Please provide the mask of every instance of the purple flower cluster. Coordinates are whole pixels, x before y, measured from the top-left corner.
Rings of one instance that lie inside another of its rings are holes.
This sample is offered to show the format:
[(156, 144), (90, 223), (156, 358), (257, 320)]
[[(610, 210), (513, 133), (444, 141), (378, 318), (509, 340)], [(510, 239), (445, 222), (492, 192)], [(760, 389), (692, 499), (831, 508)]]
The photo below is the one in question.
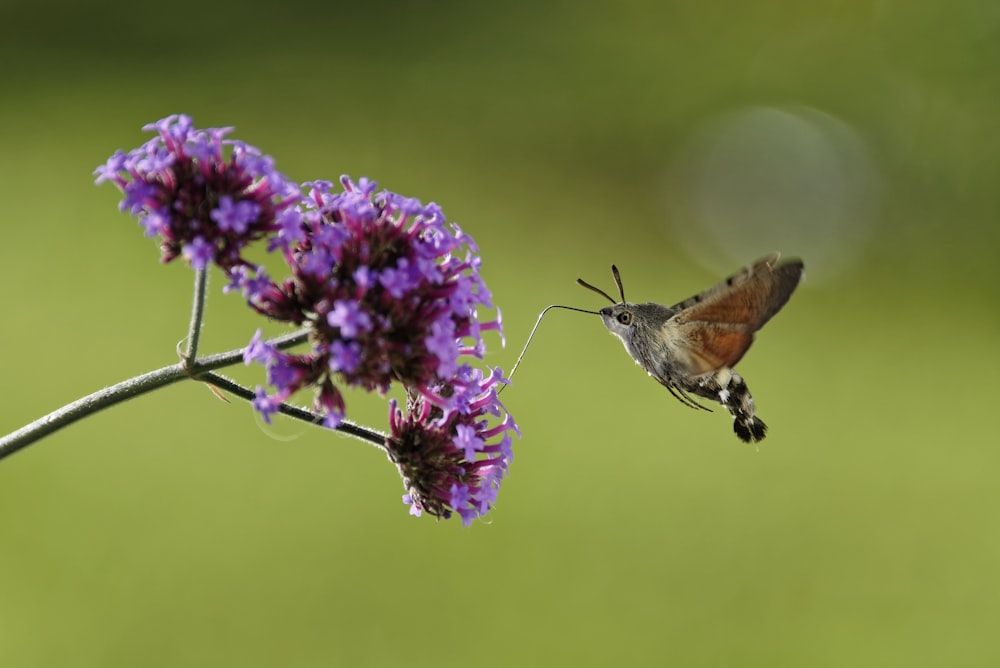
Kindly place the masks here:
[(439, 206), (384, 191), (375, 193), (375, 183), (362, 179), (356, 184), (344, 176), (343, 191), (334, 193), (330, 182), (312, 182), (298, 209), (286, 211), (271, 246), (282, 251), (292, 274), (280, 284), (267, 279), (259, 269), (235, 268), (229, 289), (240, 289), (254, 309), (270, 318), (311, 328), (311, 351), (299, 354), (251, 348), (246, 359), (267, 364), (269, 384), (274, 388), (270, 403), (280, 402), (304, 387), (319, 387), (316, 403), (330, 427), (337, 425), (344, 415), (344, 399), (331, 378), (334, 374), (348, 385), (385, 393), (394, 381), (422, 394), (434, 395), (435, 402), (451, 410), (459, 399), (443, 396), (438, 388), (454, 385), (454, 377), (469, 370), (462, 358), (482, 358), (485, 348), (481, 332), (502, 329), (499, 319), (481, 323), (477, 308), (492, 308), (490, 294), (479, 274), (480, 259), (473, 241), (454, 224), (448, 224)]
[(181, 255), (196, 269), (204, 269), (211, 261), (227, 270), (245, 263), (240, 254), (246, 245), (276, 232), (279, 215), (299, 200), (299, 188), (274, 169), (273, 160), (255, 148), (239, 141), (223, 139), (233, 128), (194, 129), (190, 116), (174, 115), (144, 127), (145, 131), (156, 131), (159, 135), (131, 152), (116, 151), (95, 173), (97, 183), (114, 182), (125, 193), (119, 208), (138, 218), (147, 236), (160, 239), (161, 261), (168, 262)]
[[(408, 397), (405, 411), (390, 401), (390, 432), (381, 444), (403, 477), (412, 514), (446, 518), (457, 512), (465, 524), (490, 510), (510, 461), (512, 434), (520, 433), (496, 395), (505, 382), (498, 368), (486, 375), (478, 368), (486, 350), (482, 332), (495, 329), (503, 341), (499, 310), (494, 319), (480, 320), (480, 309), (493, 310), (491, 296), (480, 274), (481, 261), (475, 242), (456, 225), (447, 221), (440, 207), (376, 188), (374, 181), (341, 178), (341, 190), (325, 180), (295, 186), (273, 168), (273, 160), (241, 142), (224, 139), (232, 128), (196, 130), (188, 116), (171, 116), (146, 127), (159, 135), (131, 153), (119, 151), (95, 171), (97, 182), (112, 181), (125, 193), (120, 208), (139, 218), (148, 235), (160, 238), (163, 262), (183, 255), (196, 270), (214, 262), (229, 275), (226, 291), (240, 290), (251, 309), (268, 318), (306, 328), (310, 347), (302, 352), (289, 352), (264, 339), (258, 330), (244, 351), (244, 362), (265, 365), (268, 388), (258, 387), (252, 405), (268, 421), (296, 391), (315, 390), (313, 406), (328, 427), (337, 428), (345, 417), (345, 402), (337, 383), (383, 394), (400, 382)], [(268, 251), (278, 251), (288, 268), (288, 277), (275, 281), (260, 266), (245, 260), (241, 253), (248, 244), (267, 239)]]
[[(407, 491), (403, 498), (415, 516), (426, 512), (433, 516), (446, 519), (456, 512), (467, 527), (475, 517), (484, 515), (494, 504), (501, 481), (512, 458), (512, 433), (520, 435), (519, 429), (497, 397), (497, 387), (506, 383), (496, 368), (485, 379), (479, 369), (468, 369), (434, 394), (409, 393), (405, 414), (392, 401), (390, 408), (391, 433), (386, 442), (388, 456), (397, 466)], [(434, 399), (443, 395), (452, 397), (457, 408), (444, 408)]]

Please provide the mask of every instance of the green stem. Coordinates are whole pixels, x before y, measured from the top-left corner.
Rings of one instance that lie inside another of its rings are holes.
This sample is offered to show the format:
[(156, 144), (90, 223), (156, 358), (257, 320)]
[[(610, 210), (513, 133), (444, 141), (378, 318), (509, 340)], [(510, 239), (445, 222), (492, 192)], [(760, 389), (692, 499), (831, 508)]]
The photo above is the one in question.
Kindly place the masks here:
[[(344, 420), (335, 430), (369, 443), (384, 451), (386, 434)], [(231, 393), (250, 402), (255, 398), (255, 393), (251, 390), (242, 386), (223, 376), (210, 372), (199, 375), (198, 379)], [(285, 403), (279, 405), (278, 412), (298, 420), (317, 425), (321, 424), (323, 417), (305, 409)]]
[[(48, 435), (101, 410), (182, 380), (191, 379), (216, 385), (245, 399), (254, 399), (254, 392), (211, 372), (216, 369), (234, 365), (243, 362), (243, 348), (199, 359), (193, 364), (179, 363), (144, 374), (100, 390), (60, 408), (7, 435), (0, 438), (0, 460), (7, 457)], [(385, 435), (344, 421), (337, 430), (383, 448)], [(272, 339), (270, 343), (281, 349), (287, 349), (304, 342), (309, 334), (303, 330)], [(319, 424), (323, 417), (300, 408), (282, 404), (279, 412), (313, 424)]]
[(122, 382), (110, 387), (105, 388), (71, 403), (7, 435), (0, 439), (0, 459), (7, 457), (48, 435), (98, 411), (121, 402), (189, 377), (183, 364), (176, 364)]
[(187, 349), (182, 358), (185, 363), (189, 365), (197, 359), (206, 298), (207, 278), (208, 272), (204, 268), (195, 271), (195, 280), (193, 294), (193, 301), (187, 341)]

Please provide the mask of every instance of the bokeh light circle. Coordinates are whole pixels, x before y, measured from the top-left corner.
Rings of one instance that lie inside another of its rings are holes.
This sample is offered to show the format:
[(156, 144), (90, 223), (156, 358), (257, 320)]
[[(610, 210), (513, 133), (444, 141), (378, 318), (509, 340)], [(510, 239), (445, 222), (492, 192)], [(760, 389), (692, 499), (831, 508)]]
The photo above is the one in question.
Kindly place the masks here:
[(694, 258), (715, 272), (724, 273), (774, 250), (805, 258), (810, 282), (829, 280), (854, 263), (862, 253), (873, 223), (879, 188), (877, 170), (865, 140), (847, 124), (825, 113), (809, 108), (750, 107), (722, 115), (705, 122), (673, 157), (667, 182), (670, 233)]

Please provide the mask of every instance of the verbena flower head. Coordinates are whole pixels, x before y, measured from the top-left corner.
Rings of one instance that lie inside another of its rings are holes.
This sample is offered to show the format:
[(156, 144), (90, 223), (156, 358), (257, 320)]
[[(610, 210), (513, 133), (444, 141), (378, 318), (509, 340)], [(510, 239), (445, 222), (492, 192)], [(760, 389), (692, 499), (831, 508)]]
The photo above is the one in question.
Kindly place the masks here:
[(118, 151), (94, 172), (98, 183), (111, 180), (125, 193), (119, 208), (138, 218), (148, 236), (159, 238), (162, 262), (169, 262), (181, 254), (197, 270), (212, 262), (227, 270), (245, 263), (239, 253), (248, 244), (278, 231), (280, 213), (298, 201), (299, 193), (296, 185), (274, 169), (273, 159), (241, 141), (223, 139), (233, 128), (194, 129), (190, 116), (172, 115), (142, 128), (159, 134), (140, 147), (127, 153)]
[[(512, 457), (512, 436), (521, 432), (498, 398), (498, 389), (506, 382), (497, 368), (485, 375), (478, 367), (486, 351), (482, 333), (495, 329), (503, 341), (499, 310), (482, 320), (481, 311), (494, 312), (490, 294), (480, 274), (481, 262), (475, 242), (455, 224), (448, 222), (439, 206), (377, 188), (372, 180), (341, 178), (339, 189), (327, 181), (309, 182), (300, 188), (274, 169), (274, 161), (250, 145), (226, 138), (232, 128), (195, 129), (189, 116), (173, 115), (143, 128), (158, 135), (130, 153), (118, 151), (95, 171), (97, 184), (110, 180), (125, 193), (119, 208), (138, 218), (147, 235), (159, 239), (163, 263), (182, 256), (198, 271), (215, 262), (230, 278), (225, 290), (239, 290), (253, 309), (268, 318), (304, 327), (309, 336), (309, 350), (291, 353), (286, 348), (302, 341), (302, 332), (268, 342), (258, 331), (243, 352), (244, 361), (265, 366), (268, 386), (242, 393), (267, 422), (296, 391), (315, 389), (314, 407), (327, 427), (338, 428), (345, 415), (341, 386), (386, 393), (394, 382), (402, 384), (408, 398), (405, 411), (390, 401), (390, 434), (340, 427), (381, 445), (402, 476), (411, 514), (448, 518), (457, 513), (466, 525), (492, 508)], [(241, 253), (248, 244), (265, 238), (288, 266), (287, 276), (275, 282), (262, 267), (246, 260)]]
[(251, 306), (270, 318), (311, 328), (311, 350), (302, 354), (276, 352), (256, 359), (268, 365), (269, 383), (281, 400), (304, 387), (319, 387), (316, 406), (324, 411), (328, 426), (335, 426), (343, 416), (344, 401), (333, 379), (364, 390), (384, 393), (394, 381), (427, 396), (445, 408), (455, 407), (457, 398), (443, 395), (440, 388), (453, 386), (466, 358), (481, 358), (486, 348), (481, 336), (484, 330), (501, 330), (499, 317), (486, 323), (479, 320), (479, 308), (492, 308), (490, 295), (479, 273), (481, 262), (475, 242), (456, 225), (448, 224), (440, 207), (386, 191), (375, 193), (375, 183), (362, 178), (357, 184), (343, 176), (343, 190), (335, 193), (330, 182), (305, 183), (306, 194), (298, 208), (284, 213), (270, 247), (281, 251), (292, 274), (280, 283), (271, 281), (259, 270), (242, 267), (234, 271), (229, 289), (241, 289)]
[[(386, 440), (387, 454), (400, 471), (406, 490), (402, 500), (409, 505), (411, 514), (419, 516), (424, 512), (445, 520), (457, 512), (466, 526), (475, 518), (486, 514), (494, 504), (501, 483), (512, 457), (512, 434), (520, 435), (519, 429), (497, 397), (497, 388), (506, 383), (497, 368), (485, 379), (478, 369), (464, 367), (452, 383), (429, 394), (409, 393), (405, 414), (393, 401), (390, 406), (391, 433)], [(435, 399), (446, 394), (454, 399), (450, 407), (442, 407)]]

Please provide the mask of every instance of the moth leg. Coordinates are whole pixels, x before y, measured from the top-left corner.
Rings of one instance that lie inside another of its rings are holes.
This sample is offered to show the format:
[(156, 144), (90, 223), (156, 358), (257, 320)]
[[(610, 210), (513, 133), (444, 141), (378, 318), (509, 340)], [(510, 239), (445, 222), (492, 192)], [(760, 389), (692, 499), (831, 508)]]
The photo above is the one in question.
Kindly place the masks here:
[(713, 410), (699, 403), (693, 399), (681, 388), (671, 383), (662, 383), (674, 397), (684, 405), (697, 410), (705, 410), (711, 412)]

